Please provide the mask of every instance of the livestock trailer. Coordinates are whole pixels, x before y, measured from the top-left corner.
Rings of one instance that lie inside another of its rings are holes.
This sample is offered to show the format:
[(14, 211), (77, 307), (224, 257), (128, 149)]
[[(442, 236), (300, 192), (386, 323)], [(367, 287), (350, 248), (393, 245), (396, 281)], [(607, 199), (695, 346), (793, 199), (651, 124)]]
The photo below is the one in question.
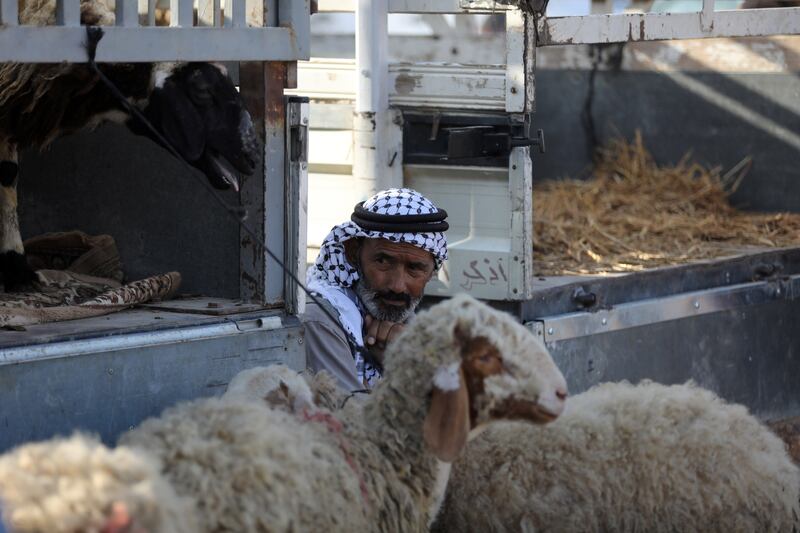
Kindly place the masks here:
[[(716, 10), (713, 1), (682, 2), (690, 11), (678, 13), (639, 12), (550, 17), (539, 11), (547, 2), (442, 0), (438, 1), (384, 0), (349, 2), (320, 1), (321, 11), (340, 12), (356, 9), (355, 58), (322, 57), (300, 64), (298, 93), (311, 98), (308, 260), (312, 262), (329, 227), (347, 218), (351, 206), (383, 187), (408, 186), (420, 191), (449, 212), (449, 259), (427, 291), (429, 301), (464, 291), (513, 313), (545, 342), (575, 393), (603, 381), (653, 379), (667, 384), (693, 380), (765, 418), (791, 417), (800, 413), (800, 396), (792, 383), (800, 368), (800, 247), (733, 250), (725, 257), (614, 275), (570, 274), (536, 275), (534, 178), (574, 173), (591, 162), (586, 127), (587, 111), (603, 137), (639, 128), (650, 134), (662, 159), (678, 159), (692, 143), (707, 149), (714, 162), (733, 166), (748, 152), (759, 158), (735, 198), (753, 208), (800, 211), (800, 192), (795, 165), (798, 147), (797, 68), (791, 41), (772, 42), (764, 36), (799, 34), (800, 9)], [(442, 26), (446, 14), (505, 14), (499, 61), (493, 64), (469, 64), (470, 54), (486, 56), (486, 37), (470, 34), (475, 44), (446, 41), (458, 63), (426, 61), (423, 48), (435, 49), (441, 34), (415, 45), (387, 35), (387, 22), (392, 13), (424, 14)], [(711, 61), (704, 69), (687, 61), (698, 57)], [(675, 41), (724, 37), (728, 40)], [(754, 74), (763, 60), (764, 75)], [(567, 7), (553, 1), (550, 8)]]
[[(27, 152), (20, 158), (20, 215), (23, 237), (71, 229), (114, 237), (128, 280), (170, 271), (180, 271), (184, 297), (94, 318), (0, 330), (0, 452), (22, 442), (67, 434), (79, 429), (99, 434), (109, 444), (118, 434), (179, 401), (221, 393), (231, 377), (244, 368), (280, 362), (297, 369), (304, 368), (305, 352), (298, 314), (304, 303), (286, 272), (266, 255), (265, 246), (284, 262), (289, 272), (303, 279), (305, 266), (305, 195), (307, 102), (282, 94), (294, 76), (296, 61), (309, 57), (310, 4), (305, 0), (171, 2), (171, 27), (154, 26), (156, 2), (116, 0), (116, 26), (106, 28), (97, 50), (97, 61), (123, 63), (186, 61), (226, 62), (237, 79), (264, 146), (254, 175), (242, 177), (240, 194), (222, 193), (224, 202), (243, 208), (247, 231), (191, 179), (191, 171), (158, 145), (114, 124), (63, 138), (45, 152)], [(0, 60), (23, 62), (86, 62), (86, 30), (80, 26), (79, 0), (58, 0), (57, 25), (42, 27), (19, 25), (16, 0), (4, 0), (1, 5)]]

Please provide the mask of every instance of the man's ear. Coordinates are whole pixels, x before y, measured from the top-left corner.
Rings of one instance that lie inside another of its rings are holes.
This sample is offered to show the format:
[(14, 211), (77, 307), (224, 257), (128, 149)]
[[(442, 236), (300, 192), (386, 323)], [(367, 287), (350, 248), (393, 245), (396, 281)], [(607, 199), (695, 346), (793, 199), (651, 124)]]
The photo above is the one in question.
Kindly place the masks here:
[(352, 238), (347, 240), (343, 243), (345, 252), (345, 256), (348, 262), (353, 266), (359, 267), (360, 262), (361, 238)]
[(438, 459), (445, 462), (453, 462), (466, 444), (470, 429), (469, 400), (463, 369), (459, 365), (455, 368), (446, 367), (438, 369), (435, 375), (431, 403), (423, 425), (423, 436), (426, 444)]

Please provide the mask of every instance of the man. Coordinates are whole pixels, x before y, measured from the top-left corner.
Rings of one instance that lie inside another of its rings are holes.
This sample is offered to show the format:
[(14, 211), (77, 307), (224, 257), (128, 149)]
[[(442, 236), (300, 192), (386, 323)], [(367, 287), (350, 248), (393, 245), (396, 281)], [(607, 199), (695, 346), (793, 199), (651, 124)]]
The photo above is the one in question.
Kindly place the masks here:
[(383, 349), (400, 334), (422, 298), (425, 286), (447, 258), (447, 243), (443, 232), (448, 230), (447, 213), (414, 190), (403, 188), (382, 191), (356, 207), (349, 221), (334, 227), (323, 242), (314, 266), (308, 271), (307, 286), (316, 295), (320, 305), (309, 300), (304, 318), (307, 360), (307, 366), (316, 371), (324, 369), (332, 373), (349, 390), (371, 388), (380, 377)]

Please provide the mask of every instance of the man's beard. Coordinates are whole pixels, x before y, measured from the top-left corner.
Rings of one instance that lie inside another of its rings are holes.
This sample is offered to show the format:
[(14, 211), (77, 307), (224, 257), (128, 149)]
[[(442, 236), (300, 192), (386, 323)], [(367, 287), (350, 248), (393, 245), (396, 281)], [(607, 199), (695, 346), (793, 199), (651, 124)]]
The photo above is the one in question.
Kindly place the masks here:
[[(371, 288), (363, 275), (356, 284), (355, 288), (358, 296), (370, 315), (379, 320), (399, 323), (403, 323), (407, 321), (421, 301), (421, 298), (412, 298), (409, 294), (401, 293), (396, 293), (392, 291), (378, 291)], [(401, 302), (405, 305), (401, 306), (397, 306), (387, 305), (380, 301), (382, 299)]]

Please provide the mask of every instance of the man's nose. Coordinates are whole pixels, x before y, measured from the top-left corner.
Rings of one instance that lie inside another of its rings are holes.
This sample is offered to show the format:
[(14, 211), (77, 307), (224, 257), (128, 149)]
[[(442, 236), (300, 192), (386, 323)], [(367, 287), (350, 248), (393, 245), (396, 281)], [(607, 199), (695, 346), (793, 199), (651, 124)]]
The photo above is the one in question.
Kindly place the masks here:
[(395, 293), (400, 294), (405, 294), (407, 291), (407, 287), (406, 276), (404, 272), (400, 271), (393, 274), (390, 279), (389, 290)]

